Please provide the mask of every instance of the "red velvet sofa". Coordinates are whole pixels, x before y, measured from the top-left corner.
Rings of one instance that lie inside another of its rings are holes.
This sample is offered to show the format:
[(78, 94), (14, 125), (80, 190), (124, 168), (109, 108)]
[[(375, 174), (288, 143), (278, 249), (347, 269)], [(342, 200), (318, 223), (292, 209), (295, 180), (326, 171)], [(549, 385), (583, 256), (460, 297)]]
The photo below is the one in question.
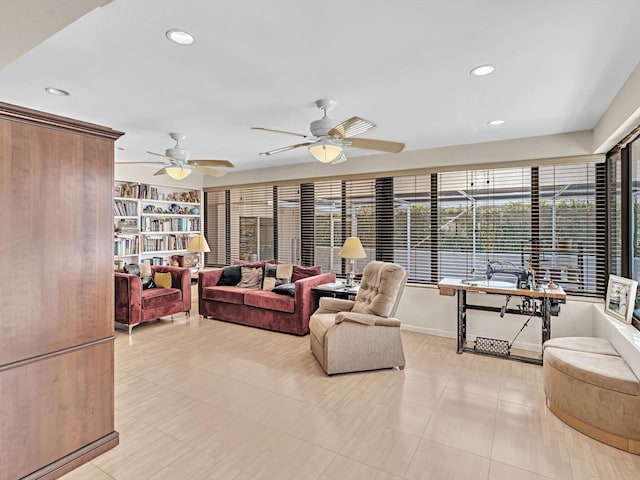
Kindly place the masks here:
[(158, 318), (183, 312), (189, 314), (191, 307), (191, 273), (189, 269), (169, 266), (151, 266), (152, 273), (159, 272), (170, 273), (172, 280), (172, 288), (154, 288), (143, 290), (141, 280), (138, 276), (117, 271), (114, 272), (115, 290), (115, 321), (129, 327), (129, 335), (134, 326)]
[(295, 282), (295, 293), (293, 297), (259, 289), (251, 289), (232, 286), (217, 286), (224, 268), (216, 268), (210, 270), (200, 271), (198, 280), (199, 314), (205, 317), (281, 332), (299, 335), (306, 335), (309, 331), (309, 321), (310, 317), (317, 307), (317, 298), (311, 290), (315, 286), (335, 281), (335, 273), (324, 273), (300, 279)]

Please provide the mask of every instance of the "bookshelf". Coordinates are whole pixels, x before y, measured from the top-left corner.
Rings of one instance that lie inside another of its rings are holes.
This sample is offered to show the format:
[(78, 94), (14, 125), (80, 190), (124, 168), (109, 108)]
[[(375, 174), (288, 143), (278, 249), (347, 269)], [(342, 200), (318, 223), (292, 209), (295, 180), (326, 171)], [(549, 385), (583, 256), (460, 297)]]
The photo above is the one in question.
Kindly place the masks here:
[(197, 254), (188, 252), (187, 248), (192, 238), (202, 233), (202, 212), (200, 200), (202, 196), (202, 190), (186, 189), (126, 181), (114, 181), (114, 268), (120, 268), (126, 263), (148, 262), (154, 265), (169, 265), (177, 261), (180, 266), (191, 267), (202, 261)]

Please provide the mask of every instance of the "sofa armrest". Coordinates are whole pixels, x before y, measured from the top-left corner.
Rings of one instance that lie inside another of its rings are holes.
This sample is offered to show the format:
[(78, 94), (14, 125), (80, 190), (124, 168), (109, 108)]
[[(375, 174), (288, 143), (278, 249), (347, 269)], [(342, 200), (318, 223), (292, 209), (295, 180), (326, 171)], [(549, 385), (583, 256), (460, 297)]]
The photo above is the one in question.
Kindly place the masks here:
[(198, 310), (201, 314), (206, 310), (203, 305), (203, 302), (205, 302), (203, 292), (204, 288), (209, 287), (216, 286), (221, 277), (225, 268), (214, 268), (203, 271), (199, 271), (198, 276)]
[(400, 327), (401, 323), (398, 319), (382, 317), (376, 315), (351, 312), (341, 312), (336, 315), (335, 322), (337, 324), (344, 322), (348, 322), (371, 326)]
[(180, 289), (182, 293), (183, 311), (190, 311), (191, 307), (191, 271), (187, 268), (167, 266), (161, 266), (152, 266), (152, 272), (170, 273), (172, 280), (172, 288)]
[(115, 321), (127, 325), (134, 325), (141, 322), (141, 300), (142, 284), (140, 278), (135, 275), (118, 272), (114, 272), (114, 287), (115, 292), (114, 307)]
[(311, 290), (312, 288), (325, 283), (335, 282), (335, 273), (329, 272), (297, 280), (294, 284), (295, 286), (295, 292), (294, 296), (295, 302), (295, 312), (305, 332), (309, 330), (308, 324), (311, 316), (315, 310), (316, 306), (316, 298), (314, 294)]
[(350, 312), (355, 304), (355, 301), (346, 299), (342, 299), (331, 297), (321, 297), (319, 302), (319, 306), (323, 313), (346, 312)]
[(221, 277), (224, 270), (224, 268), (215, 268), (207, 270), (198, 272), (198, 282), (199, 286), (208, 287), (217, 285), (217, 284)]

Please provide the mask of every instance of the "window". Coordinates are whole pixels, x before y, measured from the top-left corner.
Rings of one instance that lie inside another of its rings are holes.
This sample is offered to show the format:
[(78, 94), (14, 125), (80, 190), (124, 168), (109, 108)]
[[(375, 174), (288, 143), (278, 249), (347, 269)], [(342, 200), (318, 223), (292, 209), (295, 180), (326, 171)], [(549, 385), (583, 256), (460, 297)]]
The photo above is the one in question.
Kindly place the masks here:
[(485, 275), (487, 262), (503, 262), (518, 266), (525, 265), (532, 253), (531, 210), (531, 168), (511, 168), (476, 171), (466, 171), (438, 174), (438, 278), (450, 277), (465, 278)]
[(283, 186), (277, 187), (277, 220), (276, 224), (277, 228), (277, 258), (280, 262), (301, 264), (301, 221), (300, 188), (297, 184), (292, 186)]
[(230, 203), (230, 234), (231, 256), (232, 260), (239, 259), (247, 261), (269, 260), (274, 258), (273, 192), (273, 187), (269, 186), (243, 188), (231, 190)]
[(227, 210), (225, 200), (226, 192), (216, 191), (218, 192), (205, 192), (204, 198), (205, 202), (205, 215), (204, 234), (207, 239), (211, 252), (205, 254), (205, 265), (221, 265), (228, 264), (230, 260), (227, 257), (227, 249), (229, 245), (226, 236), (226, 214)]
[(313, 264), (321, 266), (323, 271), (342, 273), (341, 260), (338, 254), (346, 234), (343, 230), (343, 225), (347, 225), (343, 220), (342, 195), (342, 182), (338, 181), (331, 182), (315, 182), (313, 190), (314, 219), (313, 223), (314, 247), (314, 257)]
[(393, 179), (393, 194), (394, 256), (393, 261), (403, 266), (409, 272), (409, 281), (434, 283), (437, 279), (431, 280), (431, 241), (432, 237), (431, 226), (431, 174), (422, 175), (402, 176)]
[(603, 292), (606, 278), (604, 262), (599, 262), (599, 255), (603, 254), (606, 239), (605, 219), (597, 216), (596, 164), (570, 164), (540, 167), (540, 239), (539, 268), (547, 274), (549, 279), (560, 284), (568, 293), (592, 294)]
[[(607, 273), (606, 244), (615, 236), (614, 217), (606, 214), (606, 180), (604, 164), (585, 163), (498, 168), (363, 179), (334, 180), (282, 185), (231, 188), (225, 192), (207, 192), (207, 237), (217, 247), (208, 257), (209, 263), (228, 263), (236, 259), (263, 260), (275, 258), (279, 261), (321, 266), (323, 270), (344, 275), (350, 268), (338, 254), (348, 236), (359, 236), (368, 258), (355, 260), (355, 272), (360, 273), (371, 260), (393, 261), (404, 266), (409, 272), (409, 281), (434, 284), (444, 277), (466, 278), (485, 275), (487, 262), (499, 261), (518, 267), (531, 263), (539, 282), (554, 281), (572, 293), (590, 296), (603, 296)], [(225, 249), (221, 246), (223, 230)]]
[(632, 247), (633, 256), (632, 263), (632, 278), (637, 280), (640, 279), (640, 140), (636, 140), (630, 144), (630, 157), (632, 169), (632, 183), (631, 187), (632, 203), (631, 221)]

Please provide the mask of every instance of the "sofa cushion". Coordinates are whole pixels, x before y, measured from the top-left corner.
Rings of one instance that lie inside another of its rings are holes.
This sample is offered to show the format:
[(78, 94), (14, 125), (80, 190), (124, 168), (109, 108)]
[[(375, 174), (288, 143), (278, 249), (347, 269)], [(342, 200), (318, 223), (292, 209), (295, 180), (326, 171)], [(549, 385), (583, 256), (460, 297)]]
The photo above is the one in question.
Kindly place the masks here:
[(171, 288), (172, 284), (172, 278), (171, 273), (167, 272), (166, 273), (160, 272), (154, 272), (154, 281), (157, 287), (166, 289)]
[(293, 313), (295, 309), (295, 302), (293, 298), (283, 295), (279, 295), (269, 291), (261, 290), (250, 290), (245, 293), (244, 298), (244, 304), (247, 305), (259, 308), (285, 312), (289, 313)]
[(293, 297), (295, 296), (295, 283), (287, 283), (285, 284), (279, 285), (273, 288), (272, 292), (277, 294), (286, 295)]
[(238, 287), (254, 289), (258, 289), (261, 288), (262, 281), (263, 269), (256, 267), (255, 268), (242, 266), (241, 269), (242, 276), (240, 281), (237, 285)]
[(214, 286), (210, 287), (206, 287), (202, 289), (202, 299), (241, 305), (244, 303), (244, 296), (247, 291), (247, 289), (235, 286)]
[(241, 271), (241, 265), (233, 265), (224, 268), (220, 278), (218, 281), (217, 285), (222, 286), (236, 286), (240, 281), (242, 276)]
[(597, 354), (552, 347), (547, 347), (544, 351), (544, 364), (554, 368), (575, 379), (609, 390), (636, 396), (640, 396), (640, 383), (624, 360), (618, 356)]
[(142, 285), (142, 288), (145, 289), (156, 288), (156, 285), (152, 276), (150, 275), (148, 276), (144, 276), (140, 277)]
[(320, 275), (322, 272), (321, 266), (310, 266), (310, 267), (298, 265), (293, 265), (292, 272), (292, 277), (291, 281), (294, 282), (301, 279), (306, 278), (313, 276)]
[(142, 309), (149, 309), (163, 306), (172, 303), (181, 301), (182, 299), (181, 291), (179, 289), (171, 288), (154, 288), (141, 291), (142, 303)]
[(140, 277), (148, 277), (152, 276), (152, 272), (151, 265), (149, 262), (143, 262), (139, 264)]
[(593, 337), (559, 337), (548, 340), (544, 343), (543, 348), (551, 347), (577, 351), (607, 355), (620, 356), (608, 339)]
[(139, 277), (140, 275), (140, 268), (138, 264), (125, 264), (122, 269), (124, 273), (135, 275)]
[(292, 275), (292, 264), (274, 264), (266, 263), (264, 269), (263, 284), (262, 286), (263, 290), (271, 291), (275, 287), (279, 285), (290, 283)]

